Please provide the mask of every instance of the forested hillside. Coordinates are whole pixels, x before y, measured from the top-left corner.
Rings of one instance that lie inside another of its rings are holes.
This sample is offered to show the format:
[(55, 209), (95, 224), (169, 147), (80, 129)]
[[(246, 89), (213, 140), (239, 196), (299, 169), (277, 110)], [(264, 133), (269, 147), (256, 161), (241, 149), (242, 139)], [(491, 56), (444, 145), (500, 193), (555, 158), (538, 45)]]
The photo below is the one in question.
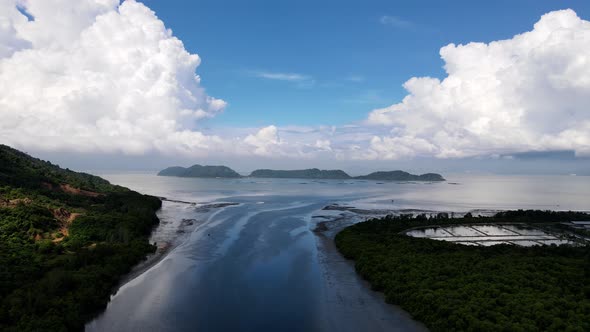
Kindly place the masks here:
[(122, 276), (155, 248), (147, 242), (152, 227), (159, 222), (155, 213), (162, 205), (158, 198), (139, 194), (92, 175), (65, 170), (48, 162), (37, 159), (4, 145), (0, 145), (0, 330), (15, 331), (59, 331), (82, 330), (85, 323), (104, 308), (112, 291)]

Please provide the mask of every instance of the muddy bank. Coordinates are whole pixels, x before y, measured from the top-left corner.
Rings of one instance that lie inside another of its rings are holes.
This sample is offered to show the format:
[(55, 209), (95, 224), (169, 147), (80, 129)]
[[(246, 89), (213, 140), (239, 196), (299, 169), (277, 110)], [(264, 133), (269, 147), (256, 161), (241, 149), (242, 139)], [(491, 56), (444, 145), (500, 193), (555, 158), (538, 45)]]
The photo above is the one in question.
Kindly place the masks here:
[[(451, 216), (461, 217), (468, 212), (443, 211), (420, 209), (368, 209), (355, 207), (351, 204), (340, 204), (334, 203), (324, 207), (311, 216), (310, 228), (317, 238), (317, 245), (318, 259), (323, 280), (322, 293), (322, 304), (321, 308), (323, 317), (321, 331), (428, 331), (422, 323), (416, 321), (400, 307), (387, 304), (382, 293), (372, 291), (370, 285), (357, 274), (353, 262), (346, 259), (341, 255), (335, 245), (334, 239), (337, 233), (350, 225), (373, 218), (382, 217), (386, 215), (399, 215), (406, 214), (434, 216), (439, 213), (446, 213)], [(492, 209), (473, 209), (467, 211), (474, 215), (489, 216), (501, 211)]]
[[(322, 318), (320, 330), (326, 331), (428, 331), (422, 323), (416, 321), (400, 307), (387, 304), (382, 294), (371, 290), (369, 284), (357, 275), (353, 263), (342, 256), (338, 251), (334, 242), (335, 235), (344, 228), (357, 222), (364, 221), (368, 217), (378, 217), (382, 211), (363, 210), (363, 214), (350, 213), (357, 209), (346, 207), (341, 214), (329, 216), (319, 215), (311, 217), (318, 222), (311, 226), (317, 239), (317, 253), (322, 278), (320, 314)], [(342, 210), (333, 208), (330, 210)], [(388, 210), (385, 214), (392, 212)]]
[(164, 198), (160, 197), (163, 201), (163, 205), (158, 215), (160, 222), (154, 229), (150, 237), (150, 243), (156, 246), (156, 251), (146, 257), (146, 259), (138, 264), (126, 275), (123, 278), (113, 293), (114, 294), (124, 285), (142, 274), (164, 259), (171, 251), (184, 242), (193, 231), (204, 224), (209, 218), (211, 213), (215, 212), (227, 207), (239, 205), (239, 203), (228, 202), (212, 203), (198, 203)]

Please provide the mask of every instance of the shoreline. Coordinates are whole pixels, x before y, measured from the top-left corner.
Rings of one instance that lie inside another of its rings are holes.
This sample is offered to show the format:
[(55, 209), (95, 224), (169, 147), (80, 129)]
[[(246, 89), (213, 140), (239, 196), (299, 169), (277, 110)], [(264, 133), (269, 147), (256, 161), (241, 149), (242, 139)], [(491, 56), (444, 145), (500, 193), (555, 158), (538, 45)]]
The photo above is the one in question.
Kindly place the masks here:
[[(414, 320), (412, 316), (400, 307), (387, 303), (384, 294), (372, 290), (370, 284), (357, 274), (353, 261), (348, 260), (338, 251), (334, 242), (335, 235), (346, 227), (369, 217), (369, 215), (345, 213), (347, 214), (334, 215), (330, 220), (323, 220), (311, 223), (311, 232), (315, 235), (319, 267), (322, 278), (320, 316), (324, 317), (321, 322), (320, 330), (327, 331), (419, 331), (428, 331), (425, 325), (418, 321)], [(330, 209), (319, 210), (325, 211)]]
[(373, 218), (379, 218), (387, 215), (422, 214), (433, 216), (439, 213), (447, 213), (459, 217), (469, 212), (482, 216), (491, 215), (502, 210), (478, 209), (458, 212), (448, 211), (417, 209), (408, 209), (366, 208), (358, 207), (353, 204), (332, 203), (317, 211), (310, 217), (310, 230), (315, 236), (319, 267), (322, 275), (321, 300), (321, 314), (324, 318), (321, 322), (321, 331), (346, 331), (353, 332), (365, 330), (370, 331), (428, 331), (427, 327), (421, 322), (416, 320), (400, 306), (391, 304), (386, 302), (384, 293), (373, 290), (369, 282), (361, 277), (356, 270), (354, 261), (346, 259), (337, 248), (334, 241), (335, 236), (346, 227)]
[[(127, 273), (122, 277), (118, 284), (113, 290), (111, 294), (111, 299), (118, 293), (121, 288), (155, 266), (163, 260), (176, 248), (186, 241), (192, 232), (209, 221), (209, 212), (218, 212), (227, 207), (239, 205), (239, 203), (227, 202), (211, 203), (213, 202), (204, 203), (200, 203), (177, 200), (157, 196), (163, 203), (167, 202), (184, 205), (189, 205), (194, 208), (194, 214), (204, 214), (205, 220), (199, 220), (195, 218), (179, 218), (173, 230), (174, 235), (172, 238), (162, 241), (155, 241), (158, 237), (164, 235), (166, 225), (175, 224), (175, 220), (165, 220), (164, 216), (157, 215), (161, 222), (153, 229), (149, 239), (150, 244), (156, 245), (156, 252), (148, 254), (144, 260), (138, 263)], [(158, 212), (158, 214), (162, 213), (164, 208), (164, 203)], [(169, 206), (168, 210), (175, 207)]]

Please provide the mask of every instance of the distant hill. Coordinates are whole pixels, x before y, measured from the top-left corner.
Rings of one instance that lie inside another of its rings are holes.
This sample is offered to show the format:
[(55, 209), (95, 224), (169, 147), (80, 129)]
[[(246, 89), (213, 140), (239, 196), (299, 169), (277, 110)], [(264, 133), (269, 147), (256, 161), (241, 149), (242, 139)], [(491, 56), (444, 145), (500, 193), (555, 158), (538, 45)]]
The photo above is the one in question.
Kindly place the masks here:
[[(400, 170), (375, 172), (362, 176), (352, 177), (342, 170), (321, 170), (317, 168), (294, 170), (282, 170), (260, 169), (254, 171), (248, 176), (255, 178), (280, 178), (303, 179), (354, 179), (384, 181), (446, 181), (440, 174), (432, 173), (428, 173), (420, 175), (416, 175)], [(242, 176), (230, 168), (225, 166), (208, 166), (194, 165), (188, 168), (177, 166), (169, 167), (159, 172), (158, 176), (192, 177), (211, 178), (238, 178)]]
[(363, 176), (352, 177), (343, 171), (341, 170), (320, 170), (316, 168), (311, 169), (297, 170), (276, 170), (262, 169), (256, 170), (250, 174), (250, 177), (265, 178), (289, 178), (312, 179), (355, 179), (368, 180), (391, 181), (443, 181), (445, 180), (440, 174), (430, 173), (419, 175), (410, 174), (410, 173), (398, 170), (396, 171), (386, 171), (376, 172)]
[(364, 176), (355, 177), (355, 179), (370, 180), (396, 181), (446, 181), (440, 174), (432, 173), (428, 173), (420, 175), (416, 175), (400, 170), (394, 171), (384, 171), (374, 172)]
[(140, 194), (123, 187), (113, 185), (100, 177), (61, 168), (4, 145), (0, 145), (0, 331), (82, 331), (85, 323), (105, 308), (114, 288), (123, 275), (155, 249), (149, 242), (149, 236), (153, 226), (159, 222), (156, 212), (162, 204), (158, 198)]
[(349, 179), (351, 178), (348, 174), (341, 170), (320, 170), (316, 168), (311, 169), (297, 170), (279, 170), (261, 169), (253, 171), (250, 175), (250, 177), (265, 178), (289, 178), (312, 179)]
[(156, 175), (161, 176), (190, 177), (209, 178), (238, 178), (242, 176), (230, 168), (225, 166), (204, 166), (196, 164), (190, 167), (186, 168), (178, 166), (170, 167), (161, 171)]

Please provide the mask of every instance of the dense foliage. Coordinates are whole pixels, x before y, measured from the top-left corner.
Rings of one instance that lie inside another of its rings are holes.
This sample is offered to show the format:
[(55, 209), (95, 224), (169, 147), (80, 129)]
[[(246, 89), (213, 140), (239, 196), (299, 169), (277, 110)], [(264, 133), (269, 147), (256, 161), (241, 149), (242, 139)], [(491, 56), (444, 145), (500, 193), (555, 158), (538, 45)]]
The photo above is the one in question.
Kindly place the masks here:
[(474, 218), (469, 215), (465, 218), (450, 219), (444, 214), (431, 219), (424, 216), (414, 218), (407, 216), (374, 219), (348, 227), (336, 236), (336, 245), (346, 258), (355, 260), (356, 271), (368, 280), (374, 289), (384, 292), (388, 302), (399, 305), (434, 331), (590, 331), (590, 247), (553, 246), (521, 247), (509, 245), (499, 245), (488, 247), (468, 246), (422, 238), (413, 238), (399, 233), (406, 229), (422, 225), (491, 222), (536, 222), (553, 223), (557, 221), (590, 219), (588, 214), (569, 212), (512, 211), (500, 213), (491, 218)]
[(59, 331), (82, 330), (85, 323), (105, 307), (111, 293), (123, 275), (155, 248), (147, 242), (150, 230), (158, 221), (155, 212), (162, 205), (159, 199), (137, 193), (110, 183), (96, 176), (65, 170), (0, 144), (0, 331)]

